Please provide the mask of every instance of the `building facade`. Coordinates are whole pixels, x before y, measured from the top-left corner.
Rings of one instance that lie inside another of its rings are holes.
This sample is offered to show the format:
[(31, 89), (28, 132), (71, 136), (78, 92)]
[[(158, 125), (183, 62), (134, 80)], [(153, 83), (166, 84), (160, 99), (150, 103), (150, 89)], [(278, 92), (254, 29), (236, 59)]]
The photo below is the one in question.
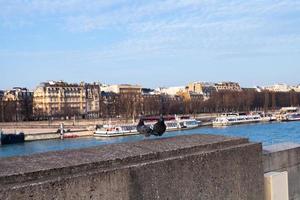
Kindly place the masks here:
[(12, 90), (2, 91), (0, 95), (1, 102), (0, 109), (1, 121), (19, 121), (30, 120), (32, 115), (32, 111), (33, 93), (26, 88), (16, 87), (15, 86)]
[(100, 94), (101, 92), (99, 83), (95, 83), (91, 84), (85, 84), (86, 98), (86, 114), (87, 118), (98, 118), (100, 115)]
[(296, 85), (298, 86), (294, 86), (293, 89), (295, 92), (300, 92), (300, 85)]
[(223, 82), (215, 84), (215, 87), (218, 92), (221, 91), (231, 91), (238, 92), (242, 91), (241, 87), (240, 87), (239, 83), (233, 82)]
[(142, 87), (138, 85), (121, 84), (117, 86), (117, 90), (116, 93), (119, 94), (119, 99), (120, 107), (119, 105), (120, 111), (119, 109), (121, 117), (129, 118), (133, 118), (133, 119), (138, 116), (139, 116), (142, 111)]
[(38, 86), (34, 92), (33, 105), (34, 105), (33, 110), (35, 116), (53, 116), (51, 117), (60, 116), (65, 116), (82, 115), (86, 114), (86, 92), (84, 83), (78, 84), (71, 84), (61, 81), (54, 82), (53, 80), (49, 82), (43, 83), (39, 86)]
[(106, 118), (110, 118), (119, 116), (119, 107), (120, 105), (119, 94), (117, 94), (113, 92), (109, 92), (101, 91), (100, 100), (100, 117)]
[(209, 98), (210, 97), (212, 93), (217, 91), (215, 85), (216, 84), (204, 82), (192, 82), (194, 83), (189, 83), (187, 87), (188, 91), (193, 94), (199, 94), (203, 95), (204, 99), (205, 100)]
[(184, 112), (184, 100), (182, 96), (178, 95), (169, 95), (161, 94), (161, 107), (162, 105), (161, 114), (167, 115), (165, 114), (183, 114)]
[(155, 115), (159, 115), (161, 111), (162, 107), (161, 105), (162, 101), (162, 99), (161, 95), (157, 94), (145, 93), (142, 96), (142, 114), (145, 115), (149, 116)]
[(286, 84), (276, 84), (274, 85), (265, 87), (264, 89), (268, 91), (275, 92), (289, 92), (294, 88)]
[(101, 116), (107, 117), (108, 116), (110, 117), (115, 116), (127, 118), (133, 118), (137, 116), (141, 113), (142, 105), (142, 87), (138, 85), (122, 84), (118, 85), (112, 85), (102, 86), (101, 89)]
[(181, 92), (185, 91), (186, 88), (183, 86), (177, 86), (175, 87), (166, 87), (168, 88), (163, 87), (155, 89), (155, 90), (157, 94), (168, 95), (174, 96), (175, 95), (179, 92)]
[(118, 84), (120, 85), (113, 85), (103, 86), (101, 87), (101, 91), (108, 92), (112, 92), (118, 94), (125, 94), (136, 95), (140, 95), (142, 92), (142, 87), (138, 85), (122, 84)]

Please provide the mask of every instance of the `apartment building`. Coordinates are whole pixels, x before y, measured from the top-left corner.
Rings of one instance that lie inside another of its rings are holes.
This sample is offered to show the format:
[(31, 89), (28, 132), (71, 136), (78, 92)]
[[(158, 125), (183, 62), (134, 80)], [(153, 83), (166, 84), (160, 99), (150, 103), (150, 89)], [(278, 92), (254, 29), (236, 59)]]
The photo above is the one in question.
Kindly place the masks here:
[(85, 85), (84, 83), (76, 84), (71, 84), (61, 81), (51, 81), (42, 83), (38, 86), (34, 92), (33, 103), (33, 111), (35, 116), (63, 116), (82, 115), (86, 113), (86, 96)]
[(85, 84), (86, 98), (86, 114), (88, 118), (95, 118), (99, 117), (100, 111), (100, 94), (101, 92), (99, 83), (94, 83), (92, 84)]
[(193, 82), (188, 84), (187, 88), (190, 93), (197, 94), (201, 94), (203, 95), (205, 99), (209, 98), (212, 93), (217, 91), (214, 83), (202, 82)]
[(32, 110), (33, 92), (30, 91), (26, 88), (18, 87), (14, 87), (13, 89), (0, 92), (1, 108), (1, 121), (19, 121), (28, 120), (30, 119), (32, 114)]
[(238, 92), (242, 91), (241, 87), (240, 87), (239, 83), (233, 82), (220, 82), (222, 83), (217, 83), (216, 82), (215, 87), (218, 92), (221, 91), (234, 91)]

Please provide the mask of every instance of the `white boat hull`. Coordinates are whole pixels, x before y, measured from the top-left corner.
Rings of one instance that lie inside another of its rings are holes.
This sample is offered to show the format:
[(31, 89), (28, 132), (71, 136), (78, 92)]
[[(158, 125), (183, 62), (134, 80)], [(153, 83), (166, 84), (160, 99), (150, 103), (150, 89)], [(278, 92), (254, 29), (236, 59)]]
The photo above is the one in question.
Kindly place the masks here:
[(214, 127), (227, 126), (243, 124), (256, 123), (269, 121), (272, 119), (268, 117), (261, 117), (258, 115), (253, 115), (255, 116), (249, 115), (245, 115), (247, 116), (230, 116), (226, 117), (226, 116), (215, 118), (217, 119), (213, 121), (213, 125)]
[(300, 118), (288, 118), (283, 120), (281, 121), (300, 121)]

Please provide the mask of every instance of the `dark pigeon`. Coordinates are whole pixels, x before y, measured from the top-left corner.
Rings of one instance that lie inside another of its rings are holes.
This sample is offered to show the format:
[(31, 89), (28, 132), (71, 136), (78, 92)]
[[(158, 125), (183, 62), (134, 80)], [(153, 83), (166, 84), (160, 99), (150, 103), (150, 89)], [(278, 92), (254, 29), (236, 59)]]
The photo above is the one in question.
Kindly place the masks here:
[(153, 130), (148, 126), (144, 124), (144, 120), (141, 118), (137, 126), (137, 131), (141, 134), (145, 135), (145, 137), (149, 137), (153, 132)]
[(161, 136), (165, 133), (166, 129), (166, 124), (165, 124), (163, 116), (161, 115), (157, 123), (155, 125), (154, 123), (153, 130), (154, 133), (153, 134), (157, 136)]

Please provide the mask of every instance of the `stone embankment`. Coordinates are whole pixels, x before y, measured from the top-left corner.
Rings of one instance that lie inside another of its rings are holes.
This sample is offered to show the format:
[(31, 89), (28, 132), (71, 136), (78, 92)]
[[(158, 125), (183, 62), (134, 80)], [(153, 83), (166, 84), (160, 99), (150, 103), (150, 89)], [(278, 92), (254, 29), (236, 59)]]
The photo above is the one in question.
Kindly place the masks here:
[(214, 200), (219, 199), (242, 200), (263, 200), (263, 179), (262, 148), (261, 144), (250, 142), (246, 139), (209, 135), (192, 135), (141, 141), (129, 143), (116, 144), (85, 149), (45, 153), (28, 156), (8, 158), (1, 159), (0, 166), (0, 199), (7, 200), (40, 200), (57, 199), (74, 200), (78, 199), (127, 200), (141, 200), (170, 199), (174, 200), (189, 199), (197, 199)]

